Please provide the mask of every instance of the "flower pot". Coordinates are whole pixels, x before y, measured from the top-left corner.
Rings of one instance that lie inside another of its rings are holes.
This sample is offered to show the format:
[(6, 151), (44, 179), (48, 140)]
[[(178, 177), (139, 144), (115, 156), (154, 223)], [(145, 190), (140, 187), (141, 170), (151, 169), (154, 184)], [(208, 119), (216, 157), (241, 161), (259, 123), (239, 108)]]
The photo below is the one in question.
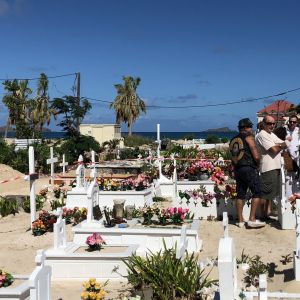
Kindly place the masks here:
[(44, 234), (46, 232), (42, 231), (33, 231), (33, 235), (36, 236), (40, 236)]

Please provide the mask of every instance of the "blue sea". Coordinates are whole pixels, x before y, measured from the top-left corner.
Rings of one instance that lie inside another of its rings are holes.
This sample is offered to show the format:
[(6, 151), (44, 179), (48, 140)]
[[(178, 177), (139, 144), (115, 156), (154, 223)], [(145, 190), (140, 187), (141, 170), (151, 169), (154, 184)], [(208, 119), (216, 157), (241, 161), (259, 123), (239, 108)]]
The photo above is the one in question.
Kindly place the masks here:
[[(238, 133), (233, 131), (231, 132), (209, 132), (201, 131), (199, 132), (162, 132), (160, 133), (161, 139), (169, 138), (170, 139), (183, 139), (186, 137), (191, 136), (196, 139), (206, 139), (209, 135), (213, 135), (218, 137), (221, 138), (231, 138), (237, 134)], [(54, 132), (43, 132), (43, 137), (46, 139), (57, 139), (66, 137), (66, 133), (64, 132), (56, 132), (52, 131)], [(152, 139), (155, 140), (157, 136), (157, 132), (134, 132), (133, 135), (137, 135), (147, 137)], [(8, 138), (14, 138), (15, 136), (15, 132), (8, 132)], [(123, 132), (121, 136), (127, 136), (128, 134), (127, 132)], [(3, 136), (4, 132), (0, 132), (0, 136)]]

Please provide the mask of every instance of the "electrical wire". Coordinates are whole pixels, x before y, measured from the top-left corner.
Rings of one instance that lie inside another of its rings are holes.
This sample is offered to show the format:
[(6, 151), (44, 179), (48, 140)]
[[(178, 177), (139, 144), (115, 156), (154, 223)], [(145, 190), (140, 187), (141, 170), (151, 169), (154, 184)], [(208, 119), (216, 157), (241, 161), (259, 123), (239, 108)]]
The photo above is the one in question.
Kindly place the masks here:
[[(296, 91), (300, 90), (300, 86), (299, 88), (297, 88), (278, 93), (272, 95), (255, 98), (248, 99), (244, 100), (240, 100), (228, 102), (212, 104), (198, 105), (175, 106), (170, 106), (150, 105), (146, 105), (146, 108), (158, 108), (165, 109), (163, 108), (172, 109), (195, 108), (201, 108), (210, 107), (223, 106), (236, 104), (243, 103), (252, 102), (275, 97), (283, 96)], [(85, 98), (92, 101), (107, 103), (111, 104), (114, 101), (108, 101), (87, 97), (83, 97)], [(134, 106), (140, 106), (138, 105), (131, 105)]]
[[(7, 81), (19, 80), (17, 81), (22, 80), (26, 80), (30, 81), (35, 80), (39, 80), (40, 78), (41, 77), (37, 77), (35, 78), (16, 78), (10, 79), (8, 78), (4, 79), (0, 79), (0, 81), (6, 81), (9, 80)], [(77, 72), (75, 73), (63, 74), (61, 75), (47, 76), (48, 79), (51, 79), (63, 77), (72, 76), (76, 75), (76, 77), (78, 73)]]

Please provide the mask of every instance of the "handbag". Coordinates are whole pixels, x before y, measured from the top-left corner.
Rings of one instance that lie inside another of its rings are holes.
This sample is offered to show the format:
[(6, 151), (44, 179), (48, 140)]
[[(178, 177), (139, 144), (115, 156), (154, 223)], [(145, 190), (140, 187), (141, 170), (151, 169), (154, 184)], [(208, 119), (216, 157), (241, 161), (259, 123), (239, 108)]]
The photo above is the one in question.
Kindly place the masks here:
[(290, 172), (294, 171), (294, 167), (293, 160), (291, 157), (289, 152), (285, 151), (284, 151), (282, 155), (283, 155), (284, 160), (284, 164), (286, 171)]

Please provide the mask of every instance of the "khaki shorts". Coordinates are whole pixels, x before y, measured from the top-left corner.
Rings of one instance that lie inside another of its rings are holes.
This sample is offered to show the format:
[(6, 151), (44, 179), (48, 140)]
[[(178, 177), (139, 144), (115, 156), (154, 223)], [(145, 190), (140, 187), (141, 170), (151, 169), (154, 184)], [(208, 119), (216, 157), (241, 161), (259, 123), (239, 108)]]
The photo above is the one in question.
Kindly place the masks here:
[(261, 183), (262, 195), (262, 199), (271, 200), (272, 200), (276, 197), (279, 196), (280, 190), (280, 169), (276, 169), (274, 170), (269, 171), (262, 173), (261, 174)]

